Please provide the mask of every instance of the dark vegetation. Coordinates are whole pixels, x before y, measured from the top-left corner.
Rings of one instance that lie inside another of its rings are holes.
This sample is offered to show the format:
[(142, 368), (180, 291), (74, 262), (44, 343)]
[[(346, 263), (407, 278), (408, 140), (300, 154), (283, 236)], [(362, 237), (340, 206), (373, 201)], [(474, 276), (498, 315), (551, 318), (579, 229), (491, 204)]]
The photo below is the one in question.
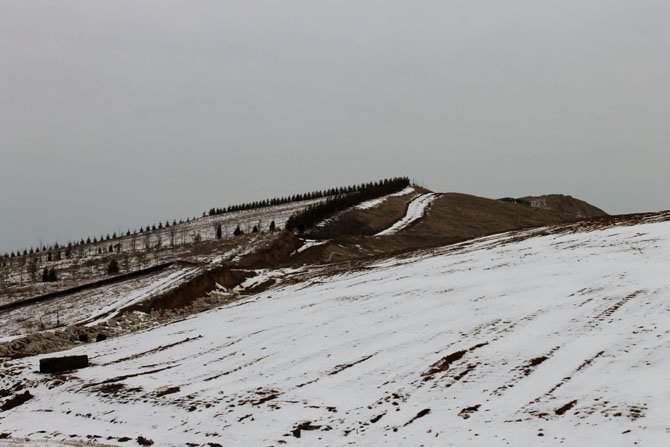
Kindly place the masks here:
[(322, 220), (332, 216), (338, 212), (359, 204), (365, 201), (375, 199), (385, 195), (394, 193), (400, 191), (411, 184), (407, 177), (397, 177), (399, 178), (386, 179), (357, 186), (353, 191), (332, 197), (323, 202), (309, 206), (302, 211), (291, 216), (288, 220), (285, 228), (290, 231), (297, 230), (301, 232), (308, 228), (312, 227)]
[(531, 206), (531, 202), (527, 200), (509, 197), (505, 197), (498, 200), (511, 203), (515, 203), (523, 205), (530, 207)]
[(315, 191), (278, 198), (268, 199), (235, 205), (233, 205), (223, 208), (212, 208), (206, 213), (210, 216), (223, 214), (233, 212), (255, 209), (284, 204), (300, 201), (317, 199), (353, 193), (358, 191), (363, 185), (351, 185), (344, 187), (337, 187), (319, 191)]
[(56, 272), (53, 268), (49, 269), (48, 267), (45, 267), (42, 274), (42, 281), (45, 282), (55, 282), (58, 280)]
[(120, 271), (120, 267), (118, 262), (116, 259), (112, 259), (109, 263), (107, 269), (107, 273), (111, 275), (118, 274)]

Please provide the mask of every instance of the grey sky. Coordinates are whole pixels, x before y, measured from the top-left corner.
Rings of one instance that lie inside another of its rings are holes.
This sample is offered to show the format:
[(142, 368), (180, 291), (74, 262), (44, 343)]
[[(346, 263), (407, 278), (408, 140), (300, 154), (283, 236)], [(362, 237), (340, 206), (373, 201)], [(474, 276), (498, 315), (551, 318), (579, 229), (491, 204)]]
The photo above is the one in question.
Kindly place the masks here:
[(492, 197), (560, 192), (578, 196), (612, 213), (667, 209), (669, 205), (670, 79), (670, 3), (666, 0), (597, 0), (281, 1), (98, 1), (0, 0), (0, 251), (114, 231), (197, 214), (211, 207), (395, 175), (409, 175), (434, 190), (463, 192)]

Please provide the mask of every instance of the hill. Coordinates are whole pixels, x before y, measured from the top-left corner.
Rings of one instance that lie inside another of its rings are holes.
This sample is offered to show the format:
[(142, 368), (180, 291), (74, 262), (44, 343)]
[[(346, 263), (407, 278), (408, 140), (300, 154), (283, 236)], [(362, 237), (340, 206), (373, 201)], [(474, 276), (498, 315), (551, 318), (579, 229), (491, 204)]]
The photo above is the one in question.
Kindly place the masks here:
[[(392, 192), (354, 204), (325, 219), (303, 233), (279, 231), (289, 220), (303, 212), (320, 213), (321, 203), (333, 209), (333, 194), (304, 194), (296, 198), (319, 196), (315, 199), (292, 201), (264, 201), (263, 207), (250, 204), (177, 224), (168, 224), (120, 237), (75, 245), (67, 255), (56, 257), (43, 252), (11, 260), (3, 270), (6, 280), (0, 299), (0, 354), (23, 355), (62, 349), (76, 343), (84, 331), (94, 339), (99, 331), (111, 337), (163, 323), (222, 304), (276, 283), (274, 278), (252, 281), (260, 269), (347, 262), (388, 256), (428, 247), (437, 247), (477, 237), (516, 229), (571, 221), (577, 218), (566, 205), (570, 199), (563, 200), (559, 211), (455, 193), (437, 194), (415, 186), (404, 187), (401, 180)], [(40, 275), (30, 277), (29, 266), (33, 261), (56, 273), (57, 281), (42, 282)], [(365, 197), (373, 196), (374, 185), (394, 185), (391, 181), (339, 189), (345, 194), (368, 190)], [(120, 274), (109, 274), (108, 265), (116, 261)], [(223, 288), (227, 294), (211, 294)], [(572, 208), (582, 210), (583, 201)], [(242, 228), (241, 235), (236, 236), (235, 228)], [(146, 313), (139, 319), (136, 309)]]
[[(52, 376), (34, 372), (41, 356), (3, 361), (0, 388), (9, 400), (27, 391), (32, 398), (0, 415), (0, 428), (13, 439), (93, 440), (110, 445), (283, 445), (517, 445), (580, 446), (587, 442), (596, 444), (665, 446), (670, 438), (666, 397), (670, 389), (662, 373), (670, 367), (669, 286), (665, 268), (670, 262), (670, 212), (641, 215), (596, 218), (499, 234), (456, 244), (363, 262), (264, 270), (244, 285), (250, 286), (274, 277), (275, 286), (174, 323), (96, 343), (83, 343), (66, 354), (87, 354), (93, 365), (69, 374)], [(444, 197), (445, 205), (470, 197)], [(422, 221), (414, 222), (411, 230), (420, 231)]]
[[(474, 238), (518, 229), (571, 222), (579, 219), (608, 216), (603, 211), (580, 200), (567, 196), (554, 195), (538, 197), (536, 201), (528, 205), (458, 193), (431, 194), (428, 190), (414, 186), (371, 206), (357, 207), (341, 214), (308, 233), (308, 237), (329, 241), (296, 258), (295, 262), (324, 262), (349, 260), (409, 251), (420, 248), (435, 247), (463, 241)], [(413, 201), (421, 202), (423, 196), (430, 198), (415, 220), (400, 231), (384, 231), (404, 216)]]
[(519, 199), (530, 202), (532, 207), (552, 210), (567, 219), (578, 218), (597, 217), (607, 215), (604, 211), (586, 202), (568, 195), (554, 194), (539, 196), (526, 196)]
[[(579, 199), (558, 195), (497, 200), (456, 193), (436, 193), (396, 179), (296, 197), (303, 200), (271, 200), (213, 211), (204, 217), (123, 236), (73, 245), (70, 255), (48, 258), (42, 250), (4, 265), (0, 308), (0, 445), (193, 445), (399, 445), (488, 444), (532, 445), (540, 437), (543, 445), (622, 444), (664, 445), (669, 432), (663, 397), (669, 391), (660, 374), (670, 365), (667, 298), (670, 290), (663, 268), (668, 264), (670, 212), (611, 216)], [(87, 355), (91, 365), (83, 369), (56, 375), (36, 373), (39, 360), (66, 354)], [(39, 259), (58, 279), (44, 282), (32, 276), (26, 265)], [(117, 261), (120, 272), (109, 272), (110, 262)]]

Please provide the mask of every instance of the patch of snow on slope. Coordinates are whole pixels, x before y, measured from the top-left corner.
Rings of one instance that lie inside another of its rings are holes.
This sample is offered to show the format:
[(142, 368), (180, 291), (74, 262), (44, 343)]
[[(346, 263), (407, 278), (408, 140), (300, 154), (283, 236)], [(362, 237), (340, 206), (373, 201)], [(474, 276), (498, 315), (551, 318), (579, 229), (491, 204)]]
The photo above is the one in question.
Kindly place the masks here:
[(101, 436), (106, 444), (124, 445), (119, 439), (143, 436), (161, 446), (196, 445), (298, 445), (311, 446), (380, 445), (557, 446), (618, 445), (663, 446), (670, 445), (670, 328), (670, 222), (537, 237), (515, 242), (507, 235), (488, 237), (456, 252), (449, 247), (380, 266), (284, 286), (164, 327), (72, 349), (66, 354), (88, 354), (93, 365), (58, 380), (34, 372), (40, 356), (4, 361), (0, 390), (22, 383), (35, 397), (19, 407), (0, 413), (0, 431), (19, 437), (86, 440), (88, 435)]
[(394, 234), (404, 229), (411, 224), (422, 217), (428, 207), (439, 195), (435, 193), (427, 193), (414, 198), (408, 205), (406, 215), (389, 228), (381, 232), (376, 234), (376, 236), (385, 236)]
[(397, 197), (410, 194), (415, 191), (414, 187), (409, 186), (398, 192), (391, 194), (383, 196), (379, 198), (366, 201), (354, 207), (354, 209), (359, 209), (363, 210), (372, 208), (376, 207), (380, 205), (390, 197)]
[(296, 250), (297, 254), (313, 247), (323, 245), (329, 242), (328, 240), (313, 240), (307, 239), (301, 247)]

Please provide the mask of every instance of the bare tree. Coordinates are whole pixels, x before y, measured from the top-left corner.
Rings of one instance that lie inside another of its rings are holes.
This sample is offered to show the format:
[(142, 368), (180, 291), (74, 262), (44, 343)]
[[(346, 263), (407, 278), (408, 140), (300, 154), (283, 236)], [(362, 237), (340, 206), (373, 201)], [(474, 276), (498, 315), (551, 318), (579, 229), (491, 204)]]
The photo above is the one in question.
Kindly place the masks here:
[(142, 268), (146, 262), (147, 256), (147, 252), (143, 251), (138, 251), (140, 252), (137, 252), (136, 256), (138, 263), (139, 267)]
[(176, 230), (174, 227), (175, 226), (171, 226), (169, 230), (169, 238), (170, 246), (173, 247), (175, 246)]
[(23, 282), (23, 271), (26, 264), (27, 258), (26, 260), (26, 255), (23, 255), (19, 257), (18, 263), (19, 267), (20, 283), (22, 286)]
[(85, 264), (89, 271), (89, 276), (93, 276), (94, 274), (95, 261), (92, 259), (88, 259)]
[(130, 270), (130, 266), (129, 257), (127, 253), (124, 253), (123, 256), (123, 267), (125, 272), (129, 272)]
[(0, 289), (4, 291), (5, 290), (6, 290), (8, 286), (9, 266), (10, 265), (4, 265), (4, 263), (0, 269)]
[(75, 249), (75, 255), (73, 259), (73, 273), (72, 277), (74, 278), (78, 272), (80, 265), (81, 261), (83, 260), (86, 255), (86, 253), (87, 249), (80, 245)]
[(30, 275), (30, 277), (33, 281), (37, 281), (37, 275), (39, 268), (40, 261), (40, 257), (39, 255), (37, 256), (31, 256), (28, 262), (28, 265), (27, 270)]
[(222, 229), (222, 224), (219, 222), (217, 222), (213, 224), (214, 229), (214, 233), (215, 239), (221, 239), (223, 234)]

